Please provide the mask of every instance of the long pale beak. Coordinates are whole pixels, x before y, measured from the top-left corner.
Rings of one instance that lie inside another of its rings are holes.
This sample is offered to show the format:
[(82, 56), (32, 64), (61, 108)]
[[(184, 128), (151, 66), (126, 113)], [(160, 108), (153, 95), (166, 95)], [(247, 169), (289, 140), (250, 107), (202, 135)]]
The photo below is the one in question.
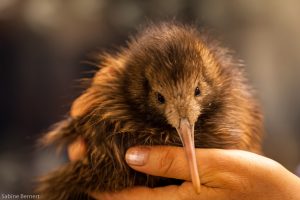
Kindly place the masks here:
[(180, 118), (180, 124), (178, 129), (177, 130), (183, 144), (188, 162), (192, 181), (194, 188), (197, 193), (200, 193), (200, 180), (196, 159), (195, 149), (194, 138), (194, 126), (190, 124), (188, 120), (186, 118), (182, 118), (181, 120)]

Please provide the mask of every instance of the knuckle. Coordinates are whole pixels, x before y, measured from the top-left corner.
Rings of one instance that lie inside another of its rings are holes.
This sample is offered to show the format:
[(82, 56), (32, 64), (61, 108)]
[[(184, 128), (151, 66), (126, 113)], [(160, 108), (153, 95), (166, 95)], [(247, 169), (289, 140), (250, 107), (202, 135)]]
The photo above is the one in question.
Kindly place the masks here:
[(174, 163), (175, 158), (170, 148), (167, 148), (167, 149), (162, 155), (161, 159), (159, 163), (159, 168), (162, 174), (167, 175), (172, 173), (172, 171)]

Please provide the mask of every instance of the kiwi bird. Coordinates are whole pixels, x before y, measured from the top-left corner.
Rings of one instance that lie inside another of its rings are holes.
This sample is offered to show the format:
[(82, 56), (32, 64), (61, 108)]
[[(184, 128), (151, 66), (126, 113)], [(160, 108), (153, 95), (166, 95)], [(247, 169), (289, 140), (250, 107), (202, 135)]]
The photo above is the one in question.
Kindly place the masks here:
[(71, 115), (60, 122), (48, 133), (42, 139), (43, 143), (50, 144), (67, 145), (78, 137), (83, 138), (87, 145), (87, 155), (85, 160), (69, 163), (40, 179), (38, 190), (42, 199), (52, 200), (77, 199), (89, 199), (87, 193), (91, 191), (116, 191), (138, 185), (153, 187), (172, 184), (181, 184), (178, 180), (152, 176), (140, 173), (129, 168), (124, 159), (126, 150), (131, 146), (142, 145), (164, 145), (183, 146), (188, 160), (191, 177), (195, 190), (199, 191), (200, 183), (195, 156), (195, 148), (207, 148), (240, 149), (259, 153), (261, 149), (261, 141), (263, 130), (263, 122), (260, 108), (245, 77), (243, 67), (240, 61), (234, 58), (229, 50), (221, 46), (218, 41), (211, 39), (207, 33), (199, 31), (193, 26), (184, 25), (172, 22), (149, 26), (143, 29), (115, 54), (104, 54), (90, 85), (73, 103), (73, 108), (81, 110), (78, 115)]

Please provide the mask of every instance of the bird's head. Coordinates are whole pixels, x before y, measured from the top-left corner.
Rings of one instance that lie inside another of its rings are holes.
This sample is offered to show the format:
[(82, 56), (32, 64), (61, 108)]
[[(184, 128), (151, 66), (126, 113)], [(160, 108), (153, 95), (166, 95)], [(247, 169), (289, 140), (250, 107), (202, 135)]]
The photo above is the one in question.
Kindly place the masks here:
[(213, 90), (213, 84), (217, 84), (217, 79), (212, 81), (218, 73), (218, 67), (208, 49), (200, 39), (197, 31), (193, 29), (188, 29), (182, 26), (162, 25), (163, 26), (148, 29), (129, 45), (130, 53), (129, 58), (129, 72), (131, 75), (128, 86), (131, 98), (141, 105), (140, 109), (149, 114), (155, 119), (158, 118), (163, 120), (176, 129), (184, 146), (189, 163), (193, 182), (199, 190), (200, 184), (195, 157), (194, 136), (194, 126), (203, 110), (210, 103)]

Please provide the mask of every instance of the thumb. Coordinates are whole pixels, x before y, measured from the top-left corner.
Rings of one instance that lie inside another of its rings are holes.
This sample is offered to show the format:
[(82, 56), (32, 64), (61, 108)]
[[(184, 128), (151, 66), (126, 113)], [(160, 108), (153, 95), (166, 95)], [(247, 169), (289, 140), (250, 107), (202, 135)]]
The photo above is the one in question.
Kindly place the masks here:
[[(186, 157), (183, 148), (179, 147), (165, 146), (160, 146), (148, 147), (142, 146), (144, 147), (133, 147), (128, 150), (126, 154), (126, 162), (134, 169), (138, 171), (146, 173), (151, 175), (184, 180), (191, 181), (187, 158)], [(226, 150), (212, 149), (196, 149), (196, 157), (199, 171), (200, 175), (200, 179), (207, 178), (203, 175), (213, 172), (220, 172), (224, 170), (224, 165), (228, 165), (228, 156), (226, 156)], [(201, 180), (203, 185), (205, 180)]]

